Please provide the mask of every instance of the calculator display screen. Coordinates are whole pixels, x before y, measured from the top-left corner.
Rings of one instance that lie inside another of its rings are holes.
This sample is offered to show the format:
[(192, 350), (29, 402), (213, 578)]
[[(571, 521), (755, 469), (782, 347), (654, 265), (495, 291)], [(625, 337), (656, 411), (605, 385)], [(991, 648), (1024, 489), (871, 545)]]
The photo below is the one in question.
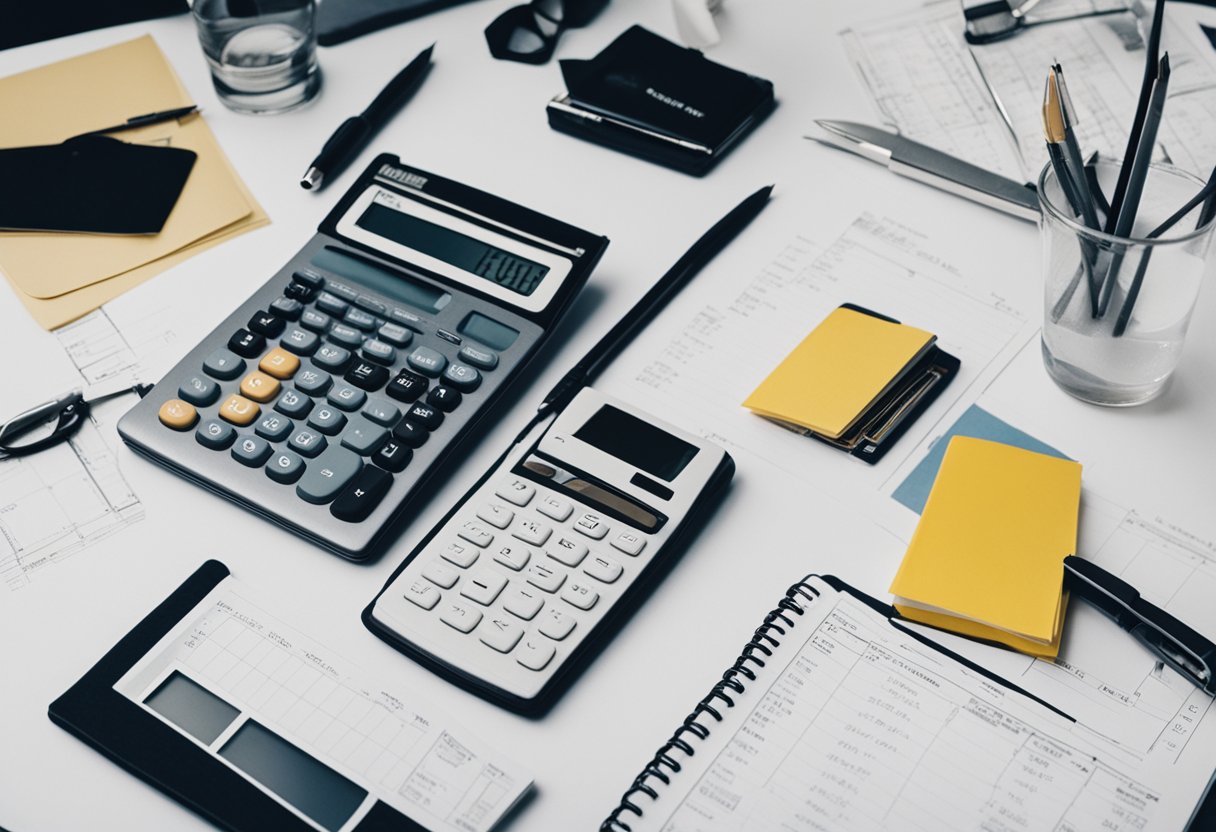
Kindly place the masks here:
[(463, 271), (490, 281), (517, 294), (529, 296), (537, 289), (549, 271), (549, 267), (453, 230), (379, 203), (371, 203), (354, 224), (365, 230), (447, 263)]
[(610, 405), (604, 405), (573, 434), (576, 438), (669, 483), (677, 476), (698, 453), (698, 448), (639, 418)]

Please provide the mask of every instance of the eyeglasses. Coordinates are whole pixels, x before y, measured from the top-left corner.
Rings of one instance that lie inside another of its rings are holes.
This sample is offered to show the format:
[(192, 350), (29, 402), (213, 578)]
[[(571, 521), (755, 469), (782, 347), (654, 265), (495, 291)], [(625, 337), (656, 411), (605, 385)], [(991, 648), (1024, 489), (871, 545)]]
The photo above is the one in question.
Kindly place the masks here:
[(152, 389), (151, 385), (137, 384), (131, 387), (107, 392), (86, 401), (82, 391), (75, 391), (57, 400), (39, 405), (17, 416), (0, 426), (0, 461), (31, 455), (63, 443), (76, 433), (89, 414), (92, 406), (130, 393), (136, 393), (142, 397)]
[(607, 4), (608, 0), (533, 0), (528, 4), (510, 8), (493, 21), (484, 31), (492, 55), (497, 59), (536, 64), (543, 64), (550, 60), (560, 36), (566, 29), (581, 27), (592, 21)]
[[(1012, 0), (961, 0), (965, 22), (965, 38), (968, 43), (979, 46), (1008, 38), (1029, 27), (1051, 23), (1103, 15), (1132, 12), (1131, 4), (1126, 0), (1025, 0), (1017, 4)], [(1030, 13), (1042, 3), (1037, 15)]]

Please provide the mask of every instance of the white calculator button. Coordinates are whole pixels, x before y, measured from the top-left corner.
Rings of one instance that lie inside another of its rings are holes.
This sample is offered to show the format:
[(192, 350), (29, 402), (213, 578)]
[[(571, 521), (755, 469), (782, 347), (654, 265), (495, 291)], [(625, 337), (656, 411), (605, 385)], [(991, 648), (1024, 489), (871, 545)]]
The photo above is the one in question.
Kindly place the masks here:
[(504, 609), (524, 620), (531, 620), (542, 607), (545, 602), (534, 592), (525, 588), (517, 588), (508, 594), (504, 602)]
[(595, 605), (599, 597), (598, 593), (585, 583), (572, 581), (561, 590), (561, 598), (575, 607), (582, 610), (589, 610)]
[(555, 640), (561, 640), (568, 636), (575, 626), (575, 621), (574, 617), (555, 608), (549, 608), (541, 614), (538, 627), (539, 632)]
[(525, 573), (527, 582), (548, 593), (556, 592), (565, 580), (565, 574), (557, 571), (541, 563), (534, 563), (527, 568)]
[(505, 529), (511, 522), (514, 518), (514, 513), (505, 507), (497, 504), (485, 504), (477, 511), (477, 517), (487, 523), (500, 529)]
[(504, 543), (492, 548), (493, 560), (515, 571), (522, 570), (530, 561), (532, 554), (531, 550), (519, 543)]
[(474, 563), (479, 558), (479, 551), (471, 546), (456, 542), (452, 542), (444, 549), (440, 553), (444, 559), (462, 568), (466, 568)]
[(443, 622), (464, 633), (472, 631), (482, 619), (482, 614), (479, 610), (457, 601), (445, 602), (441, 610), (440, 618)]
[(430, 610), (440, 601), (440, 594), (434, 586), (422, 580), (417, 580), (406, 590), (404, 597), (424, 609)]
[(646, 541), (641, 536), (631, 532), (622, 532), (611, 541), (611, 546), (631, 556), (636, 556), (641, 553), (645, 546)]
[(497, 496), (518, 506), (526, 506), (535, 494), (535, 487), (524, 479), (513, 478), (501, 484), (495, 492)]
[(506, 653), (512, 650), (522, 637), (523, 631), (521, 626), (507, 617), (502, 616), (489, 619), (479, 632), (481, 642), (501, 653)]
[(622, 565), (613, 559), (599, 555), (593, 555), (584, 565), (583, 571), (590, 576), (605, 583), (611, 583), (618, 579), (623, 571)]
[(535, 520), (529, 519), (521, 519), (512, 531), (512, 535), (530, 544), (537, 545), (543, 545), (549, 538), (552, 530), (547, 526)]
[(580, 516), (574, 523), (574, 528), (581, 533), (597, 540), (601, 539), (608, 533), (608, 526), (606, 520), (600, 515), (588, 512)]
[(459, 580), (459, 573), (454, 569), (440, 560), (433, 560), (426, 565), (422, 572), (423, 577), (442, 588), (449, 589)]
[(517, 662), (526, 668), (535, 671), (541, 671), (550, 663), (557, 649), (551, 644), (542, 639), (531, 637), (524, 640), (515, 654)]
[(588, 547), (579, 541), (563, 536), (545, 550), (548, 556), (570, 567), (577, 567), (587, 555), (589, 551)]
[(542, 514), (559, 522), (563, 522), (570, 516), (573, 511), (573, 507), (572, 503), (554, 495), (547, 495), (537, 504), (537, 510)]
[(493, 540), (493, 535), (482, 525), (470, 521), (462, 524), (457, 531), (458, 536), (480, 547), (488, 546)]
[(507, 583), (507, 577), (488, 569), (482, 568), (470, 574), (462, 584), (460, 591), (461, 595), (483, 606), (488, 606), (494, 602)]

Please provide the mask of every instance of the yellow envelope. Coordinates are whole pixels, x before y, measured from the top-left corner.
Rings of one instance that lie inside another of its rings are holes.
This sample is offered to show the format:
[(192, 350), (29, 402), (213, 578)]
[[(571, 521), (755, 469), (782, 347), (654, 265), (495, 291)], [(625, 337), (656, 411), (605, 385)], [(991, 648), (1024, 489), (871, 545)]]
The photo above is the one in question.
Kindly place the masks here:
[(1079, 463), (977, 438), (958, 436), (951, 439), (920, 521), (890, 589), (897, 609), (907, 618), (974, 637), (1001, 642), (1029, 654), (1053, 656), (1057, 653), (1065, 606), (1063, 559), (1076, 551), (1082, 467)]
[(935, 335), (920, 329), (887, 321), (841, 306), (831, 313), (764, 379), (743, 404), (761, 416), (796, 425), (834, 439), (843, 435), (869, 407), (895, 383), (905, 368), (929, 349), (935, 340)]
[[(199, 155), (185, 187), (161, 234), (146, 236), (117, 236), (51, 233), (0, 233), (0, 267), (34, 317), (48, 329), (73, 320), (197, 251), (270, 221), (230, 165), (205, 122), (197, 115), (180, 120), (118, 133), (118, 138), (137, 143), (161, 143), (193, 150)], [(191, 100), (154, 40), (147, 36), (0, 80), (0, 111), (7, 115), (0, 125), (0, 146), (52, 144), (86, 131), (120, 123), (132, 116), (191, 104)]]

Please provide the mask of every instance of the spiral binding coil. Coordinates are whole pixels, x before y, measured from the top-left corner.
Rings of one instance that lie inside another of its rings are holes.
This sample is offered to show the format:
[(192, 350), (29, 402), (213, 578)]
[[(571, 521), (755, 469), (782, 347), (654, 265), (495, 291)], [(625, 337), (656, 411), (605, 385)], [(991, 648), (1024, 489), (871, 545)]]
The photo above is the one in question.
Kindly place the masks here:
[[(719, 723), (725, 720), (719, 708), (733, 708), (736, 702), (729, 693), (742, 694), (747, 689), (739, 677), (756, 682), (756, 674), (750, 665), (765, 668), (765, 661), (781, 643), (778, 637), (784, 637), (798, 622), (790, 615), (803, 616), (808, 605), (821, 593), (803, 580), (790, 587), (775, 609), (768, 613), (732, 666), (685, 719), (669, 740), (660, 748), (622, 796), (618, 805), (600, 826), (600, 832), (632, 832), (632, 827), (620, 816), (627, 811), (641, 819), (645, 813), (631, 798), (641, 793), (656, 801), (660, 792), (648, 781), (657, 780), (663, 785), (671, 785), (670, 775), (681, 771), (681, 764), (668, 754), (675, 748), (690, 757), (695, 756), (695, 748), (684, 736), (690, 733), (695, 739), (706, 740), (712, 735), (710, 729), (696, 721), (705, 713)], [(806, 601), (799, 604), (799, 595)]]

